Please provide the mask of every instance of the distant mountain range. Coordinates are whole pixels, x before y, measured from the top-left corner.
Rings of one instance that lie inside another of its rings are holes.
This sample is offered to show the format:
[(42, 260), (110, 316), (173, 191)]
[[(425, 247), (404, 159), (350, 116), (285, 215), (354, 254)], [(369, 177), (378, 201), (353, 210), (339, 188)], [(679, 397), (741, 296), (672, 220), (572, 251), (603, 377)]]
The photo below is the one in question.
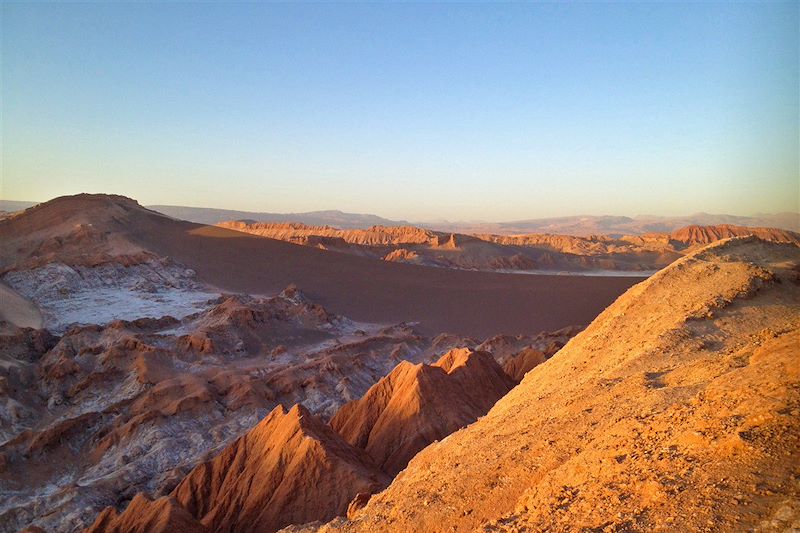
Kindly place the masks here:
[[(646, 215), (633, 217), (619, 216), (573, 216), (531, 219), (505, 222), (410, 222), (403, 220), (393, 220), (370, 214), (348, 213), (336, 210), (315, 211), (300, 213), (276, 213), (165, 205), (150, 205), (149, 208), (175, 218), (203, 224), (213, 225), (223, 221), (239, 220), (251, 222), (290, 222), (318, 226), (326, 225), (344, 229), (366, 228), (377, 225), (388, 226), (413, 225), (439, 231), (469, 234), (485, 234), (489, 233), (505, 235), (532, 233), (545, 233), (580, 236), (595, 235), (638, 235), (654, 232), (668, 233), (685, 226), (696, 225), (705, 226), (727, 224), (754, 227), (771, 227), (800, 232), (800, 213), (757, 214), (752, 216), (701, 213), (675, 217), (650, 216)], [(37, 202), (0, 200), (0, 212), (13, 212), (32, 206)]]
[(544, 233), (579, 236), (598, 235), (606, 235), (614, 237), (624, 235), (639, 235), (647, 233), (669, 233), (683, 227), (695, 225), (704, 226), (731, 225), (753, 227), (770, 227), (793, 231), (800, 231), (800, 213), (785, 212), (774, 214), (759, 214), (751, 216), (699, 213), (686, 216), (672, 217), (651, 216), (647, 215), (634, 217), (618, 216), (574, 216), (532, 219), (498, 223), (480, 222), (476, 223), (454, 222), (444, 222), (422, 225), (436, 230), (471, 234), (480, 233), (491, 233), (505, 235), (535, 233)]
[(219, 209), (161, 205), (152, 205), (148, 208), (172, 217), (197, 223), (212, 225), (222, 221), (237, 220), (245, 220), (259, 222), (267, 221), (282, 222), (295, 222), (313, 225), (328, 225), (344, 229), (353, 229), (369, 227), (376, 225), (386, 225), (390, 226), (407, 225), (408, 222), (387, 219), (376, 215), (366, 214), (347, 213), (336, 210), (315, 211), (302, 213), (281, 213), (255, 212)]

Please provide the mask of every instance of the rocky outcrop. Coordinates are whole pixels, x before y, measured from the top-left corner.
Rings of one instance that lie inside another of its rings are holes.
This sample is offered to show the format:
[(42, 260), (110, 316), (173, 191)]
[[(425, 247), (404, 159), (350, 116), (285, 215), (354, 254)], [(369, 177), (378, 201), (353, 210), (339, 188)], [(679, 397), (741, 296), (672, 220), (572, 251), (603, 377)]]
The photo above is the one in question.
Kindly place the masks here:
[(396, 262), (418, 263), (422, 262), (419, 256), (416, 252), (403, 248), (397, 248), (384, 256), (382, 260)]
[(504, 372), (517, 382), (520, 382), (526, 373), (535, 367), (547, 360), (548, 355), (541, 351), (533, 348), (525, 348), (504, 364), (503, 367)]
[(174, 498), (165, 496), (154, 501), (141, 494), (137, 494), (122, 514), (111, 508), (105, 509), (85, 533), (206, 533), (210, 531), (192, 517), (190, 513), (178, 505)]
[(800, 234), (791, 231), (772, 228), (738, 226), (727, 224), (712, 226), (704, 226), (692, 225), (673, 231), (669, 236), (671, 241), (687, 246), (693, 246), (704, 245), (724, 239), (735, 237), (753, 236), (773, 242), (800, 244)]
[(473, 422), (488, 411), (494, 403), (511, 389), (513, 383), (495, 361), (491, 354), (464, 349), (456, 349), (449, 352), (432, 365), (402, 362), (387, 376), (370, 388), (362, 398), (344, 405), (331, 420), (331, 426), (351, 444), (365, 450), (385, 472), (393, 476), (403, 469), (414, 455), (428, 445)]
[(752, 235), (775, 242), (800, 243), (800, 235), (790, 231), (771, 228), (752, 228), (732, 225), (690, 226), (668, 233), (649, 233), (627, 236), (596, 235), (576, 236), (557, 234), (531, 234), (509, 235), (479, 234), (472, 235), (438, 232), (410, 226), (395, 227), (375, 226), (365, 230), (342, 230), (327, 226), (318, 227), (283, 223), (250, 223), (238, 221), (217, 224), (225, 228), (303, 245), (320, 247), (397, 262), (405, 262), (450, 268), (497, 271), (565, 271), (654, 271), (666, 266), (695, 248), (724, 238)]
[(329, 427), (302, 407), (297, 405), (287, 412), (280, 405), (250, 431), (230, 445), (213, 459), (196, 467), (178, 485), (172, 493), (177, 503), (212, 531), (223, 532), (273, 531), (289, 524), (301, 524), (317, 520), (328, 520), (347, 511), (348, 504), (359, 493), (373, 493), (385, 486), (389, 481), (375, 466), (365, 453), (349, 445)]
[(340, 239), (344, 242), (364, 246), (379, 246), (409, 244), (428, 244), (437, 243), (440, 237), (447, 241), (447, 237), (439, 233), (412, 226), (375, 226), (365, 229), (355, 229), (343, 230), (328, 226), (310, 226), (298, 223), (249, 223), (240, 221), (219, 222), (218, 226), (270, 238), (288, 241), (306, 245), (308, 237), (323, 237)]

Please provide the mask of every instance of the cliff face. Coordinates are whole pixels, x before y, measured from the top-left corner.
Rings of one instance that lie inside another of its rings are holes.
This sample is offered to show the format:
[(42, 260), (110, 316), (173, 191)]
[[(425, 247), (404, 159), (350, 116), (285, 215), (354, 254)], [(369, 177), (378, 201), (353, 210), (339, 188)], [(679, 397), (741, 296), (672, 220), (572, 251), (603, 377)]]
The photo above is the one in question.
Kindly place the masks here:
[(800, 235), (791, 231), (769, 228), (736, 226), (728, 224), (705, 226), (688, 226), (669, 233), (650, 233), (626, 236), (595, 235), (577, 236), (554, 234), (531, 234), (509, 235), (480, 234), (470, 235), (437, 232), (411, 226), (375, 226), (362, 230), (343, 230), (327, 226), (311, 226), (283, 223), (250, 223), (237, 221), (219, 223), (221, 227), (274, 239), (396, 262), (403, 262), (452, 268), (483, 270), (569, 270), (653, 271), (664, 267), (697, 247), (726, 238), (753, 235), (769, 241), (800, 244)]
[(438, 245), (440, 240), (447, 241), (446, 234), (435, 232), (412, 226), (375, 226), (365, 229), (339, 229), (328, 226), (312, 226), (296, 223), (250, 223), (238, 221), (219, 222), (220, 227), (241, 231), (270, 238), (303, 244), (307, 244), (312, 237), (321, 237), (338, 239), (345, 243), (367, 246), (380, 246), (404, 244), (427, 244)]
[(791, 231), (772, 228), (750, 227), (738, 226), (727, 224), (712, 226), (704, 226), (692, 225), (676, 230), (670, 234), (670, 240), (689, 246), (705, 245), (723, 239), (753, 235), (761, 239), (774, 242), (800, 244), (800, 235)]
[(372, 498), (350, 521), (339, 520), (322, 528), (352, 531), (405, 531), (495, 530), (573, 531), (577, 529), (659, 531), (782, 529), (798, 520), (800, 445), (800, 367), (797, 363), (797, 347), (800, 343), (800, 248), (794, 245), (770, 243), (751, 237), (724, 241), (699, 250), (629, 290), (557, 354), (535, 368), (481, 420), (420, 452), (386, 490)]

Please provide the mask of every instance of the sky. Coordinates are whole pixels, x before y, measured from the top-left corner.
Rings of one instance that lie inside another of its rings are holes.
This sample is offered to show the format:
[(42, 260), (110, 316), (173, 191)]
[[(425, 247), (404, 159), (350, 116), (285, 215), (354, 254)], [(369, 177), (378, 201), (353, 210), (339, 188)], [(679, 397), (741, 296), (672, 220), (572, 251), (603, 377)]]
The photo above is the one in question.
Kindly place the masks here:
[(278, 212), (337, 209), (409, 220), (506, 220), (569, 215), (682, 215), (701, 211), (744, 215), (800, 210), (799, 3), (466, 3), (240, 3), (2, 3), (2, 199), (37, 201), (80, 192), (124, 193), (145, 205), (167, 204)]

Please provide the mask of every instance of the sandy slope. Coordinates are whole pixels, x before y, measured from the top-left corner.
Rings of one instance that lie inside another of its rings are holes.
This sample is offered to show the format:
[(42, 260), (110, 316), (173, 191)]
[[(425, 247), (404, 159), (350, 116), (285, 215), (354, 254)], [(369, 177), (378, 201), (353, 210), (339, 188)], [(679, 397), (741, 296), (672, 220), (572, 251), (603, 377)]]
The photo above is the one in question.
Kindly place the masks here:
[(420, 452), (384, 493), (374, 496), (353, 522), (337, 521), (325, 527), (350, 531), (704, 531), (779, 530), (797, 526), (800, 513), (800, 370), (797, 353), (800, 342), (800, 248), (747, 238), (719, 242), (687, 257), (628, 291), (556, 355), (533, 370), (481, 420)]

